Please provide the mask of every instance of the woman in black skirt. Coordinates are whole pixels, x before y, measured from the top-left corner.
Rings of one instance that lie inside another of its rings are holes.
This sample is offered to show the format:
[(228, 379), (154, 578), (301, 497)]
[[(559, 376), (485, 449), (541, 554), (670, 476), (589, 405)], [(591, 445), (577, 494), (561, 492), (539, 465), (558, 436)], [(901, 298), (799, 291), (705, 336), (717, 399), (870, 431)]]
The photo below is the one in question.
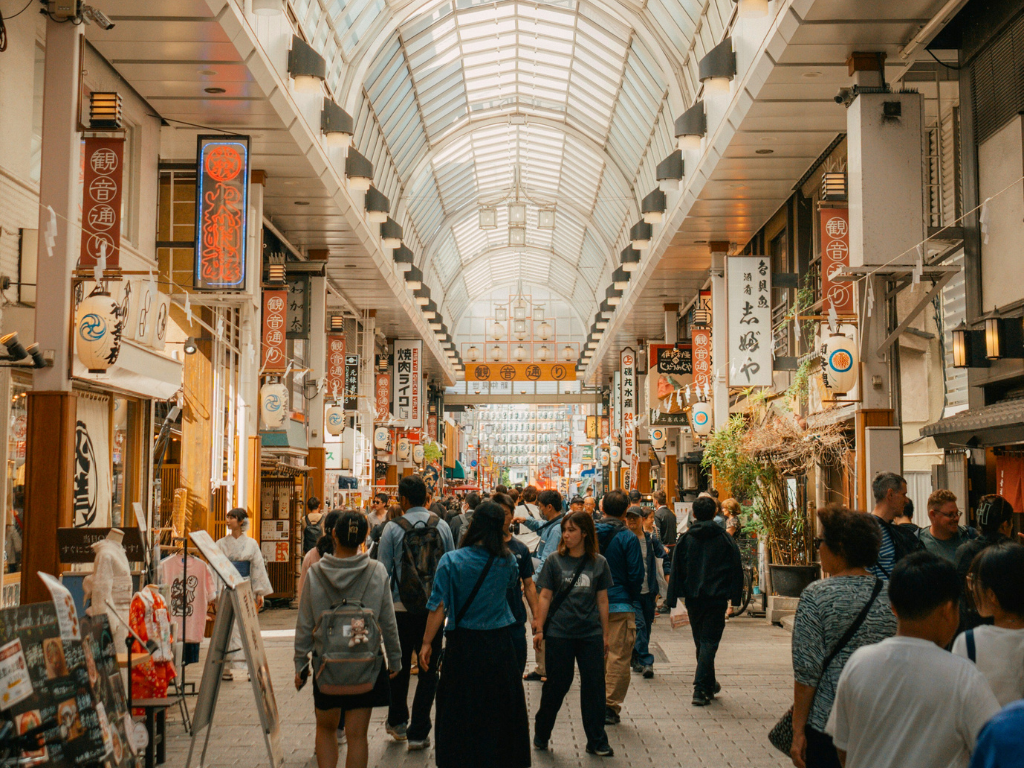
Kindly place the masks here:
[[(490, 501), (477, 506), (459, 549), (445, 554), (439, 561), (428, 606), (430, 612), (418, 662), (423, 666), (438, 662), (440, 675), (436, 703), (436, 763), (439, 768), (524, 768), (530, 765), (529, 724), (523, 688), (510, 629), (516, 623), (505, 596), (518, 577), (518, 566), (504, 543), (505, 509)], [(443, 660), (431, 659), (432, 642), (447, 617)]]
[[(316, 755), (318, 768), (335, 768), (338, 760), (337, 730), (343, 715), (347, 740), (346, 768), (366, 768), (368, 761), (368, 727), (372, 708), (390, 706), (389, 674), (393, 678), (401, 668), (401, 649), (388, 574), (384, 565), (357, 551), (365, 541), (368, 527), (365, 515), (350, 510), (341, 515), (331, 533), (334, 544), (333, 554), (326, 554), (310, 568), (301, 593), (295, 637), (295, 686), (298, 691), (305, 684), (308, 674), (309, 654), (314, 651), (313, 631), (322, 614), (338, 604), (344, 598), (360, 601), (363, 607), (373, 610), (380, 629), (387, 655), (387, 666), (383, 665), (373, 688), (365, 693), (349, 695), (329, 695), (320, 691), (314, 677), (313, 692), (316, 720)], [(317, 669), (317, 656), (313, 654), (313, 668)]]

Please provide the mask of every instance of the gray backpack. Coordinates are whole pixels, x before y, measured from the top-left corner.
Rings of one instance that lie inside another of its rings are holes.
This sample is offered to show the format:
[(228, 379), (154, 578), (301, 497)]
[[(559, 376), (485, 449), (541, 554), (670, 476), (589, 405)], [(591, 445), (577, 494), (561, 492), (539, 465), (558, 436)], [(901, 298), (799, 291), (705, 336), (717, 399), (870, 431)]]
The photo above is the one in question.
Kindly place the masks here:
[(376, 567), (376, 562), (370, 562), (366, 568), (359, 600), (342, 597), (323, 573), (319, 563), (312, 565), (309, 573), (319, 583), (331, 600), (331, 608), (322, 612), (314, 628), (313, 673), (316, 686), (322, 693), (330, 695), (349, 695), (365, 693), (373, 689), (384, 663), (384, 657), (381, 647), (381, 631), (374, 611), (364, 606), (362, 602)]

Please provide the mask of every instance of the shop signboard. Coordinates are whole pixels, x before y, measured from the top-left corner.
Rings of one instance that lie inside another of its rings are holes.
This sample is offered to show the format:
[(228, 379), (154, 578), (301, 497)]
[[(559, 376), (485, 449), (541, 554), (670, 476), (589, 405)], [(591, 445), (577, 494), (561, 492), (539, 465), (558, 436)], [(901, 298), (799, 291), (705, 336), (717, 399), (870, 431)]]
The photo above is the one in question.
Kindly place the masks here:
[(842, 269), (849, 266), (849, 217), (847, 208), (822, 208), (820, 214), (822, 300), (823, 298), (822, 313), (826, 315), (833, 309), (839, 315), (854, 314), (853, 282), (837, 282), (835, 279)]
[(599, 438), (602, 440), (607, 440), (609, 436), (610, 425), (609, 424), (609, 417), (605, 416), (601, 416), (599, 424), (600, 424), (600, 429)]
[[(427, 439), (432, 440), (438, 440), (438, 422), (436, 414), (430, 414), (427, 419)], [(445, 437), (447, 438), (447, 424), (446, 427), (446, 433)]]
[(622, 424), (622, 445), (624, 458), (628, 461), (635, 450), (635, 420), (637, 396), (636, 365), (636, 352), (630, 347), (626, 347), (620, 354)]
[(344, 367), (345, 361), (346, 341), (344, 335), (328, 334), (327, 339), (326, 350), (327, 350), (325, 394), (327, 399), (335, 400), (341, 397), (344, 387)]
[(729, 370), (729, 385), (738, 387), (771, 386), (773, 381), (771, 286), (771, 270), (769, 256), (733, 256), (726, 259), (727, 267)]
[(288, 275), (287, 282), (286, 339), (304, 339), (309, 338), (310, 328), (310, 280), (309, 275), (302, 274), (298, 275)]
[(597, 435), (597, 416), (586, 416), (586, 427), (585, 432), (587, 439), (596, 439)]
[(707, 328), (692, 329), (691, 335), (693, 384), (701, 388), (712, 383), (712, 345), (711, 330)]
[(348, 411), (358, 410), (359, 382), (359, 355), (345, 355), (344, 372), (344, 409)]
[(262, 336), (262, 368), (264, 373), (281, 373), (285, 371), (287, 363), (286, 346), (286, 321), (287, 291), (279, 289), (269, 289), (263, 291)]
[(376, 375), (375, 388), (375, 419), (379, 422), (384, 422), (388, 421), (390, 414), (390, 376), (386, 373), (379, 373)]
[(249, 136), (198, 135), (194, 286), (200, 290), (241, 290), (245, 288), (249, 166)]
[(121, 206), (123, 182), (123, 161), (124, 139), (89, 137), (84, 140), (84, 172), (82, 206), (82, 233), (79, 265), (84, 268), (97, 266), (104, 257), (107, 270), (119, 268), (121, 225)]
[(513, 382), (534, 381), (576, 381), (576, 370), (574, 366), (560, 363), (472, 363), (467, 366), (467, 379), (479, 381)]
[(394, 375), (395, 389), (395, 416), (398, 424), (410, 429), (419, 429), (422, 425), (422, 340), (395, 340), (395, 371)]
[(622, 423), (621, 422), (621, 374), (619, 370), (615, 370), (613, 373), (611, 404), (611, 436), (613, 440), (618, 441), (621, 434)]

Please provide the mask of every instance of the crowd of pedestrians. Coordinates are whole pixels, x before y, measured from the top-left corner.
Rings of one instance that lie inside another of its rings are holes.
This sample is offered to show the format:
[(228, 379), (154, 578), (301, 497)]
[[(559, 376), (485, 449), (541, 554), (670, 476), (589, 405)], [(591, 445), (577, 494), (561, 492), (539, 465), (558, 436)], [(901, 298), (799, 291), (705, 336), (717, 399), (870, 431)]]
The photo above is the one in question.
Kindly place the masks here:
[[(554, 490), (496, 488), (447, 504), (434, 500), (422, 478), (413, 475), (399, 482), (397, 499), (375, 495), (370, 513), (336, 511), (306, 516), (315, 531), (303, 560), (295, 650), (296, 688), (313, 678), (318, 768), (337, 765), (339, 733), (346, 734), (346, 768), (367, 766), (367, 728), (373, 707), (387, 707), (386, 732), (412, 751), (433, 747), (437, 766), (530, 766), (532, 750), (551, 749), (554, 726), (577, 671), (586, 754), (608, 757), (634, 675), (648, 680), (656, 674), (649, 636), (658, 613), (686, 613), (694, 644), (693, 706), (707, 707), (722, 690), (715, 661), (731, 605), (741, 603), (744, 575), (736, 539), (744, 535), (740, 503), (703, 492), (685, 520), (678, 519), (661, 491), (646, 505), (634, 491), (565, 499)], [(915, 526), (903, 477), (882, 473), (871, 484), (876, 506), (868, 514), (833, 505), (817, 511), (815, 543), (823, 577), (802, 592), (793, 627), (793, 707), (767, 737), (800, 768), (931, 766), (1001, 768), (1024, 765), (1024, 547), (1012, 536), (1013, 508), (999, 496), (984, 496), (975, 513), (976, 528), (964, 526), (956, 495), (936, 490), (927, 501), (928, 526)], [(541, 683), (540, 703), (531, 723), (523, 685)], [(531, 641), (537, 666), (526, 670)], [(418, 677), (410, 707), (410, 670)]]

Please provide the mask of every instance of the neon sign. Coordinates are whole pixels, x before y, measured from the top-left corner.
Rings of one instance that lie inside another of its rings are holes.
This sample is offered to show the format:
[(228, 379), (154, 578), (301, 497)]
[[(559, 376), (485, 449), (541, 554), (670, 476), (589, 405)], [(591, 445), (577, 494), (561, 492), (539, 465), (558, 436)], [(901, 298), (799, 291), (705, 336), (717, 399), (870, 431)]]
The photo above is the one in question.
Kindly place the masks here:
[(196, 213), (196, 234), (194, 284), (198, 290), (240, 290), (245, 288), (249, 163), (249, 136), (206, 136), (200, 135), (198, 139)]

